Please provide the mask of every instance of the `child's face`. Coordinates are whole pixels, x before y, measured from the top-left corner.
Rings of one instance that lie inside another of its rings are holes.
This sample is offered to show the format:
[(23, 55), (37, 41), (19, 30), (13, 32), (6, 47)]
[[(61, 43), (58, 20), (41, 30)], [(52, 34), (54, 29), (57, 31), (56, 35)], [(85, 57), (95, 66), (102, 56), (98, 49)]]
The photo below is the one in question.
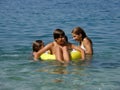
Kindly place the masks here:
[(65, 44), (66, 41), (65, 36), (60, 36), (59, 38), (55, 39), (56, 42), (61, 45)]
[(73, 39), (79, 42), (80, 40), (81, 42), (82, 37), (81, 39), (81, 34), (79, 35), (72, 33), (72, 35)]

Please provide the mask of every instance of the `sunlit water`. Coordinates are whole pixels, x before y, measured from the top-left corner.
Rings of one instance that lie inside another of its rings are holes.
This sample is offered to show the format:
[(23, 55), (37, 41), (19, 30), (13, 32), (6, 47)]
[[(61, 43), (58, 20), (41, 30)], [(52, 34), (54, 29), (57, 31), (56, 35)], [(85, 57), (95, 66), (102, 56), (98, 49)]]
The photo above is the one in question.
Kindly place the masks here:
[[(120, 90), (120, 58), (119, 60), (120, 54), (120, 9), (119, 4), (120, 6), (120, 0), (61, 0), (1, 0), (0, 3), (0, 90)], [(81, 62), (72, 62), (67, 66), (62, 66), (55, 62), (44, 61), (36, 62), (32, 62), (31, 53), (32, 49), (31, 46), (33, 41), (37, 39), (42, 39), (46, 44), (53, 41), (52, 33), (54, 29), (59, 28), (63, 29), (68, 37), (69, 37), (69, 41), (77, 45), (77, 43), (73, 40), (71, 34), (71, 30), (76, 26), (81, 26), (86, 32), (88, 36), (92, 39), (94, 48), (94, 53), (93, 57), (91, 61)]]

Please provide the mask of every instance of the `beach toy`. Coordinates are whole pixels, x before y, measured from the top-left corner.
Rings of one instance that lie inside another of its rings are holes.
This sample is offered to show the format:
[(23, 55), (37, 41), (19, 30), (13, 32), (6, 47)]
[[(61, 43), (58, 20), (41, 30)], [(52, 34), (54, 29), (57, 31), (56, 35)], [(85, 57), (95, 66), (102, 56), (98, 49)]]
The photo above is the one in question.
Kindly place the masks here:
[[(74, 50), (70, 52), (71, 60), (74, 60), (81, 59), (81, 53), (78, 51)], [(55, 55), (47, 53), (45, 53), (41, 55), (40, 58), (42, 60), (56, 60)]]

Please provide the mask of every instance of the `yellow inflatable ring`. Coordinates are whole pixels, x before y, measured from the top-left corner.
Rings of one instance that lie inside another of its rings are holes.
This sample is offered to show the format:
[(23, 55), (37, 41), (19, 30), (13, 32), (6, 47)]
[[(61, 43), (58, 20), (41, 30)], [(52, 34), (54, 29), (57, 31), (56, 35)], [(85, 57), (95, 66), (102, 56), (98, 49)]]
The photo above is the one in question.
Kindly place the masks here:
[[(42, 60), (56, 60), (55, 55), (49, 54), (50, 53), (45, 53), (41, 55), (40, 58)], [(74, 60), (82, 58), (81, 57), (81, 53), (78, 51), (73, 50), (73, 51), (70, 52), (71, 60)]]

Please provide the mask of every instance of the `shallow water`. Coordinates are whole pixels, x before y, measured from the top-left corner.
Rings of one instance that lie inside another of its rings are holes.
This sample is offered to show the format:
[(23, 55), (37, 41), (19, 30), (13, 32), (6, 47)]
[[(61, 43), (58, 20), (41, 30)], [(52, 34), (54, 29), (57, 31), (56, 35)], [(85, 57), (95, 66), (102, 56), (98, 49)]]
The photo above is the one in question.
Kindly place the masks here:
[[(120, 0), (95, 0), (89, 1), (91, 0), (77, 1), (71, 0), (67, 1), (63, 0), (1, 0), (0, 3), (0, 90), (56, 90), (54, 89), (61, 90), (116, 90), (120, 90), (120, 79), (119, 81), (120, 74), (119, 69), (120, 71), (120, 62), (119, 58), (120, 54), (120, 47), (119, 49), (120, 42), (119, 38), (120, 30), (120, 14), (119, 10)], [(46, 44), (53, 41), (52, 33), (54, 29), (59, 28), (63, 29), (69, 38), (69, 41), (77, 45), (77, 43), (73, 40), (71, 34), (71, 30), (76, 26), (81, 26), (86, 32), (88, 36), (92, 39), (94, 48), (94, 53), (93, 57), (91, 61), (87, 61), (83, 63), (79, 62), (72, 62), (67, 66), (61, 66), (55, 62), (39, 61), (41, 62), (32, 62), (31, 53), (32, 49), (31, 46), (33, 41), (37, 39), (42, 39)]]

